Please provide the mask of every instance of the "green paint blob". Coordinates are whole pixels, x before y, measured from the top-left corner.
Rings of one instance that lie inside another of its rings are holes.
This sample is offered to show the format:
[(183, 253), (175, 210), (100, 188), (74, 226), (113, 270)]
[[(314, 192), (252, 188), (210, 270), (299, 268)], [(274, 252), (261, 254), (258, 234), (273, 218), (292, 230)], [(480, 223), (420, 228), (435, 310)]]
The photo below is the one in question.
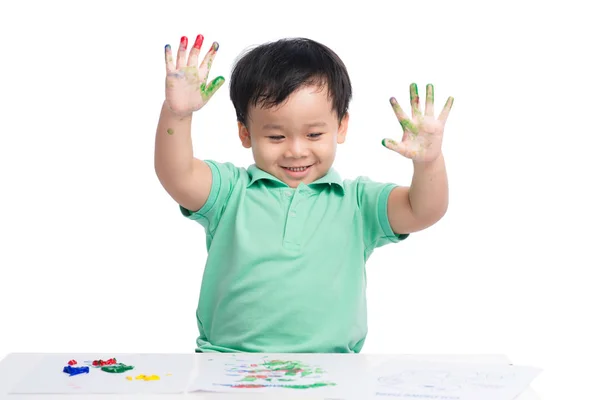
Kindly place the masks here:
[(169, 135), (173, 135), (174, 134), (174, 130), (170, 128), (168, 130), (167, 128), (167, 132)]
[(122, 363), (116, 363), (118, 364), (108, 365), (101, 367), (101, 370), (106, 372), (113, 373), (122, 373), (129, 370), (134, 369), (134, 367), (133, 366), (129, 366)]

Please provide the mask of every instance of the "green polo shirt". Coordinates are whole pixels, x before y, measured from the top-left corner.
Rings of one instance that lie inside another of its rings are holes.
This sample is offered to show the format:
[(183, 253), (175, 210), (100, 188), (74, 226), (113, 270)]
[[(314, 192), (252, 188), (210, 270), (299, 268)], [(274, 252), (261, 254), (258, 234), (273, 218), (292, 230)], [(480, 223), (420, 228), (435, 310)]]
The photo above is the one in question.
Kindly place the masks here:
[(212, 173), (212, 186), (206, 204), (194, 213), (180, 206), (183, 215), (200, 223), (206, 231), (207, 257), (197, 309), (198, 338), (196, 351), (205, 352), (336, 353), (358, 353), (362, 348), (367, 332), (366, 281), (365, 263), (375, 248), (404, 239), (409, 235), (394, 235), (387, 216), (387, 199), (395, 184), (374, 182), (364, 177), (343, 181), (333, 168), (322, 178), (308, 185), (300, 184), (296, 190), (253, 165), (247, 169), (208, 160)]

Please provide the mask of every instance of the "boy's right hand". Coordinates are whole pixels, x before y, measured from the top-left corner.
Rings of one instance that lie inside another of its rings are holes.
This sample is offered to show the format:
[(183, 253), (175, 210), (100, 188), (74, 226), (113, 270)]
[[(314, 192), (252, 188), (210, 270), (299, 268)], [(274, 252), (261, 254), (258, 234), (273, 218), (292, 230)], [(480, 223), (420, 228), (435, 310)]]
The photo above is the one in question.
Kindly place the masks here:
[(166, 104), (175, 115), (182, 117), (187, 117), (204, 106), (224, 82), (224, 78), (220, 75), (207, 84), (209, 72), (219, 46), (217, 42), (214, 42), (200, 66), (198, 66), (199, 53), (204, 39), (203, 35), (198, 35), (186, 63), (187, 46), (188, 42), (187, 37), (183, 36), (180, 42), (175, 65), (170, 45), (165, 45), (166, 79)]

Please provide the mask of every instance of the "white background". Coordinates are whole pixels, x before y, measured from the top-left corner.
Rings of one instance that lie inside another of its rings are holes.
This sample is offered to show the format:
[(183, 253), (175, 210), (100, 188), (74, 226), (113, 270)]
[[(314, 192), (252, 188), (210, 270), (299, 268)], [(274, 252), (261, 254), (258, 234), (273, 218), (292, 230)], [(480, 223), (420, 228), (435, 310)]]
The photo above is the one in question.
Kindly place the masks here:
[[(599, 379), (600, 299), (598, 288), (598, 210), (599, 80), (597, 15), (584, 1), (552, 2), (393, 2), (394, 6), (373, 0), (360, 4), (326, 1), (183, 2), (159, 0), (155, 2), (2, 2), (0, 9), (1, 56), (0, 121), (0, 358), (11, 352), (193, 352), (197, 331), (194, 313), (206, 254), (202, 226), (183, 218), (157, 180), (153, 167), (154, 136), (164, 92), (164, 44), (178, 45), (181, 34), (189, 36), (190, 48), (197, 33), (206, 36), (202, 54), (215, 39), (221, 45), (210, 76), (229, 76), (236, 57), (250, 46), (287, 36), (307, 36), (333, 47), (346, 63), (354, 86), (348, 141), (339, 150), (335, 166), (347, 179), (364, 174), (376, 180), (410, 184), (412, 163), (380, 145), (382, 137), (401, 138), (401, 130), (387, 100), (394, 95), (408, 110), (410, 82), (417, 82), (422, 92), (429, 81), (436, 86), (437, 113), (451, 94), (456, 100), (446, 128), (444, 147), (451, 188), (451, 204), (443, 221), (400, 244), (379, 248), (368, 263), (370, 332), (363, 351), (371, 353), (506, 354), (514, 363), (544, 368), (533, 386), (543, 400), (597, 398), (591, 383)], [(240, 147), (227, 84), (194, 119), (193, 138), (197, 157), (232, 161), (244, 167), (252, 162), (250, 151)]]

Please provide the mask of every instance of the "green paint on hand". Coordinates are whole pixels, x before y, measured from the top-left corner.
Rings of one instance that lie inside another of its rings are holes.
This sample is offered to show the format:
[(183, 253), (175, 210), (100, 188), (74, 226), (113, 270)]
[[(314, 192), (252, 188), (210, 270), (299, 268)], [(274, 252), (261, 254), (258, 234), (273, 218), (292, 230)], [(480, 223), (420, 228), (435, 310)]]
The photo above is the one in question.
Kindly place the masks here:
[(410, 120), (406, 119), (402, 120), (401, 119), (400, 123), (404, 130), (407, 130), (415, 134), (415, 135), (418, 134), (418, 130)]
[(223, 83), (225, 79), (221, 76), (220, 76), (216, 78), (207, 86), (205, 82), (200, 85), (200, 91), (202, 96), (205, 101), (209, 99)]
[(419, 112), (418, 111), (419, 106), (419, 102), (418, 89), (416, 84), (412, 83), (410, 86), (410, 99), (412, 108), (415, 113)]
[(434, 89), (432, 84), (427, 84), (426, 91), (426, 101), (429, 103), (433, 103), (434, 101)]
[(394, 100), (394, 101), (391, 102), (393, 109), (399, 119), (404, 114), (401, 107), (398, 102)]
[(167, 134), (172, 135), (174, 134), (174, 130), (170, 128), (168, 129), (167, 130)]
[(410, 91), (411, 97), (416, 96), (418, 96), (418, 87), (416, 83), (411, 83), (410, 87)]

